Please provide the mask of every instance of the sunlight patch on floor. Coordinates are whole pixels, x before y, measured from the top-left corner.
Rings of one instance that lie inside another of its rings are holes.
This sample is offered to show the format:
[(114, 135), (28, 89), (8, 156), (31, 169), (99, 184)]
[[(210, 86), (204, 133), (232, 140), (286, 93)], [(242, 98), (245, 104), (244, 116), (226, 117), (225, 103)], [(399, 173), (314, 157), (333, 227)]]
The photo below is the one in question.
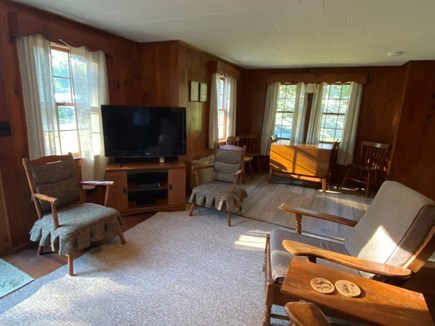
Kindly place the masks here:
[(262, 231), (251, 231), (247, 233), (249, 234), (244, 234), (240, 235), (238, 239), (234, 243), (236, 247), (240, 247), (244, 249), (260, 249), (264, 250), (265, 246), (266, 238), (266, 233)]

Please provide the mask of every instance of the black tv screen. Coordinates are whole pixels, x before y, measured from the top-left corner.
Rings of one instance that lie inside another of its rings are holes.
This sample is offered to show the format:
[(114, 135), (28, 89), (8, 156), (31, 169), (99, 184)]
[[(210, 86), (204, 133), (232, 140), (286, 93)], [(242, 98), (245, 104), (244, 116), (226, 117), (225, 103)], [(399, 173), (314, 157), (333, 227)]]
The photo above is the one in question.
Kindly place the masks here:
[(185, 108), (179, 107), (155, 107), (139, 106), (117, 105), (101, 105), (104, 142), (105, 156), (119, 158), (162, 157), (172, 157), (186, 154), (186, 119)]

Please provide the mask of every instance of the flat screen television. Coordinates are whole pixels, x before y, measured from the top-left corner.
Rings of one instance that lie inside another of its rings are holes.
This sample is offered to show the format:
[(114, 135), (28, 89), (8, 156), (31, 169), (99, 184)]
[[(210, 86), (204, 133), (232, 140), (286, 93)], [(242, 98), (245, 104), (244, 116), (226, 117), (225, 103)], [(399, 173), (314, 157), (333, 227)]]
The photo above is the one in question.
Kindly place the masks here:
[(105, 156), (116, 158), (150, 158), (173, 157), (186, 154), (186, 117), (185, 108), (181, 107), (160, 107), (117, 105), (101, 105)]

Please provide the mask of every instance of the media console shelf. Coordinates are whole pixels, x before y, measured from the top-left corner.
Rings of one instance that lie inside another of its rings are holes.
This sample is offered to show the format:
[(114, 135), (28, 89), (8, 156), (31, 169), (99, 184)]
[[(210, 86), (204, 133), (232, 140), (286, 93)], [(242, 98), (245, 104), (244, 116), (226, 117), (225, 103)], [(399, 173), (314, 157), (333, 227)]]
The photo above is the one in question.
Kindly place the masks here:
[(136, 162), (132, 163), (115, 163), (109, 164), (106, 168), (106, 180), (112, 180), (114, 183), (109, 192), (108, 199), (109, 206), (113, 207), (119, 210), (123, 216), (144, 212), (157, 211), (173, 211), (185, 209), (185, 194), (186, 168), (184, 163), (178, 162), (168, 162), (164, 163), (154, 162), (147, 162), (141, 163)]

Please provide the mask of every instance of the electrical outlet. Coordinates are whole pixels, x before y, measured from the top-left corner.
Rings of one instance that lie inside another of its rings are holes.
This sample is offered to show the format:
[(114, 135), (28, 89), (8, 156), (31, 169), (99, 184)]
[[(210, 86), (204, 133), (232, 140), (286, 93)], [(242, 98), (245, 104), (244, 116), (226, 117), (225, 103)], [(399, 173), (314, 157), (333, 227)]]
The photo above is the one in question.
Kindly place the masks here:
[(0, 122), (0, 136), (11, 136), (11, 130), (10, 123), (8, 122)]

